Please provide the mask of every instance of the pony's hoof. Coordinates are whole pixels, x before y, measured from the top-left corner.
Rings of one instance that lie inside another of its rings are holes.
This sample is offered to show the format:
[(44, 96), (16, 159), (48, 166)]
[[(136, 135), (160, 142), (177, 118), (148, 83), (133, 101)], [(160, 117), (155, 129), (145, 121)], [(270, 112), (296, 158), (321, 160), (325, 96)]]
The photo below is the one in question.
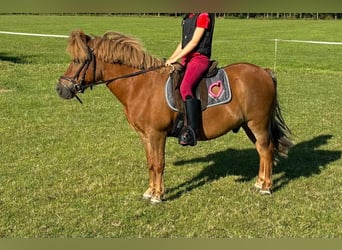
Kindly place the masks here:
[(157, 204), (158, 204), (162, 202), (161, 198), (156, 197), (152, 197), (150, 200), (151, 204), (154, 204), (152, 205)]
[(152, 198), (152, 194), (153, 192), (149, 189), (147, 189), (143, 195), (143, 199), (146, 200), (148, 200)]
[(151, 199), (152, 196), (149, 194), (144, 193), (142, 197), (144, 200), (148, 200)]
[(258, 183), (258, 182), (254, 184), (254, 188), (257, 190), (261, 190), (262, 188), (262, 183)]
[(271, 191), (269, 190), (261, 190), (259, 191), (261, 195), (271, 195)]
[(258, 182), (254, 184), (254, 189), (255, 191), (260, 193), (262, 195), (271, 195), (271, 190), (269, 189), (263, 189), (263, 187), (262, 183), (258, 183)]

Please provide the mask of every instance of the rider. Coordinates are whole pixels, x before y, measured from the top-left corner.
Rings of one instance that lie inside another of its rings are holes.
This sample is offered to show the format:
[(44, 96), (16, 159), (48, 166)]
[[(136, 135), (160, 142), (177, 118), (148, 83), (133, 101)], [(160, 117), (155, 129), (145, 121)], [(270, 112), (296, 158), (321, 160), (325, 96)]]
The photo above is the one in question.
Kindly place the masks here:
[(201, 105), (199, 100), (194, 96), (194, 92), (201, 79), (208, 69), (210, 65), (210, 60), (215, 19), (215, 15), (207, 13), (189, 13), (184, 18), (182, 22), (182, 39), (173, 53), (170, 58), (166, 61), (165, 65), (169, 66), (181, 59), (181, 63), (185, 68), (184, 78), (183, 79), (180, 86), (180, 93), (184, 103), (186, 118), (184, 127), (179, 138), (179, 144), (186, 146), (187, 145), (195, 146), (197, 142), (197, 136), (199, 132), (199, 128), (201, 117)]

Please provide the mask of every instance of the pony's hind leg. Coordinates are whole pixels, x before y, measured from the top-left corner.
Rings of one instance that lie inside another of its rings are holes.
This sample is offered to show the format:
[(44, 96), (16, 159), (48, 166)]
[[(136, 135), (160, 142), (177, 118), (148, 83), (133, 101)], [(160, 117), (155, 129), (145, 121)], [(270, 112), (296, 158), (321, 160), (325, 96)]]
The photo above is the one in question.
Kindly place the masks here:
[(273, 156), (274, 146), (269, 136), (268, 129), (263, 126), (265, 128), (257, 128), (260, 127), (252, 124), (254, 123), (250, 123), (243, 126), (246, 133), (250, 140), (254, 143), (259, 156), (259, 167), (258, 178), (254, 186), (259, 190), (261, 194), (271, 194), (272, 180)]
[(271, 194), (272, 180), (273, 157), (273, 146), (271, 141), (270, 141), (266, 143), (261, 143), (257, 140), (255, 145), (259, 155), (260, 159), (259, 166), (259, 170), (257, 182), (255, 183), (255, 187), (259, 190), (261, 194)]

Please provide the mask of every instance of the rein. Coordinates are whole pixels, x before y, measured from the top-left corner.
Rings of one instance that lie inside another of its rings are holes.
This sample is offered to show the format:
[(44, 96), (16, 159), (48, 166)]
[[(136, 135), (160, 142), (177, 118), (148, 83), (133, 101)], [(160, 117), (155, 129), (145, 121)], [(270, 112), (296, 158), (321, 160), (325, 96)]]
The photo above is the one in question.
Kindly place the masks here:
[[(117, 80), (122, 79), (128, 78), (136, 76), (160, 69), (160, 68), (164, 67), (164, 65), (160, 65), (160, 66), (153, 67), (146, 69), (142, 70), (132, 73), (120, 76), (106, 80), (98, 81), (94, 83), (86, 85), (82, 85), (82, 81), (81, 83), (75, 85), (76, 89), (78, 88), (82, 91), (79, 91), (79, 93), (83, 93), (85, 90), (85, 89), (90, 87), (91, 90), (93, 87), (94, 86), (104, 84), (107, 86)], [(82, 100), (76, 95), (75, 94), (76, 99), (82, 104), (83, 104)], [(94, 72), (94, 80), (95, 78), (95, 70)]]
[(113, 78), (106, 80), (100, 81), (90, 84), (89, 83), (89, 88), (90, 87), (102, 84), (106, 84), (107, 86), (117, 80), (122, 79), (128, 78), (136, 76), (160, 69), (160, 68), (164, 67), (164, 65), (160, 65), (160, 66), (153, 67), (146, 69), (141, 70), (139, 71), (124, 75)]

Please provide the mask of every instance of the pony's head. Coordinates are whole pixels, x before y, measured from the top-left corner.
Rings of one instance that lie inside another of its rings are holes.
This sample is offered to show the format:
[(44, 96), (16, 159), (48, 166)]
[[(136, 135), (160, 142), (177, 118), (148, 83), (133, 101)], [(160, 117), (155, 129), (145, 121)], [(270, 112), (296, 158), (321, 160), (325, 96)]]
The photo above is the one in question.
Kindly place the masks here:
[(94, 82), (100, 81), (101, 73), (99, 67), (101, 63), (124, 65), (137, 69), (147, 69), (153, 67), (159, 66), (164, 64), (163, 60), (159, 59), (148, 54), (139, 40), (117, 32), (106, 32), (103, 37), (88, 36), (82, 30), (78, 30), (72, 32), (68, 40), (67, 52), (70, 54), (72, 60), (66, 72), (59, 79), (56, 89), (59, 96), (65, 99), (70, 99), (77, 96), (77, 93), (81, 93)]
[[(67, 70), (64, 75), (60, 77), (56, 87), (56, 90), (59, 96), (65, 99), (70, 99), (76, 96), (77, 98), (77, 93), (82, 93), (86, 87), (86, 83), (97, 80), (95, 78), (95, 57), (92, 48), (87, 44), (94, 38), (86, 35), (83, 31), (80, 30), (72, 32), (68, 40), (67, 52), (71, 55), (71, 62)], [(91, 63), (93, 66), (93, 70), (88, 70)], [(90, 71), (94, 72), (93, 73), (93, 77), (89, 75)]]

